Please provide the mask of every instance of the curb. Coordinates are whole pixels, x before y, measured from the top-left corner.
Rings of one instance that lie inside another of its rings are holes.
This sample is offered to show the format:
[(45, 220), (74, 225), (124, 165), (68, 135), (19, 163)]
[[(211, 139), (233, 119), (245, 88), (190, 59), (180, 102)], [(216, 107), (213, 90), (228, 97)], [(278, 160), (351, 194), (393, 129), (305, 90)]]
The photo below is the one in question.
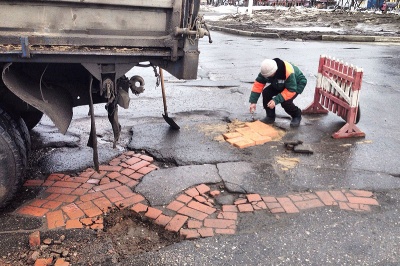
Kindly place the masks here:
[[(363, 42), (389, 42), (400, 43), (400, 37), (378, 36), (372, 36), (350, 35), (321, 35), (321, 41), (340, 41)], [(209, 26), (209, 29), (243, 36), (256, 37), (272, 38), (277, 39), (281, 38), (279, 34), (277, 33), (254, 32), (241, 30), (217, 26)]]

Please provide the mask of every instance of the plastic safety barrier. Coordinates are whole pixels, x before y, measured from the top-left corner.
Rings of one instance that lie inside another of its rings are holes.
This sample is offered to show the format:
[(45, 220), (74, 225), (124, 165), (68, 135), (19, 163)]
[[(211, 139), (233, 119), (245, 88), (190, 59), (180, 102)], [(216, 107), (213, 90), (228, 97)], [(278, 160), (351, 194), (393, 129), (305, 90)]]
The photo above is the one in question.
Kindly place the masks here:
[(358, 68), (348, 64), (323, 55), (320, 57), (318, 70), (318, 74), (313, 103), (301, 112), (304, 114), (325, 114), (331, 111), (344, 119), (347, 123), (338, 131), (331, 136), (334, 138), (365, 137), (365, 133), (360, 130), (356, 125), (359, 119), (359, 98), (363, 73), (362, 68)]

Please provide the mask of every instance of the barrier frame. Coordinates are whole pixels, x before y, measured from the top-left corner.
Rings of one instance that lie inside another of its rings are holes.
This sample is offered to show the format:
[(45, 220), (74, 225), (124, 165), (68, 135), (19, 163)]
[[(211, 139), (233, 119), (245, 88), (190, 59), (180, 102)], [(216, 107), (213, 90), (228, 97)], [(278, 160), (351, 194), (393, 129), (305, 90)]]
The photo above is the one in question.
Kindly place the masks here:
[(331, 136), (334, 138), (365, 137), (365, 133), (360, 130), (356, 125), (357, 121), (357, 113), (359, 110), (359, 98), (363, 73), (363, 69), (354, 66), (324, 55), (321, 55), (319, 61), (318, 74), (313, 103), (302, 111), (303, 114), (326, 114), (330, 111), (345, 119), (346, 123), (343, 127)]

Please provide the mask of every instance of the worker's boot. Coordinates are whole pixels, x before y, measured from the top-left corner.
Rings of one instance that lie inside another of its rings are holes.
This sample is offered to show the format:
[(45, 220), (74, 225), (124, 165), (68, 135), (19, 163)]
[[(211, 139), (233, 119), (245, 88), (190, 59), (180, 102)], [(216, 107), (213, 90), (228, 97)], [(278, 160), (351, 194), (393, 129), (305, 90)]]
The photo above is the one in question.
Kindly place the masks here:
[(300, 112), (300, 114), (293, 117), (292, 118), (290, 125), (292, 127), (298, 127), (300, 126), (301, 118), (302, 120), (301, 114)]
[(265, 109), (266, 111), (266, 117), (260, 120), (262, 122), (266, 124), (273, 124), (275, 120), (275, 109), (270, 109), (269, 108)]

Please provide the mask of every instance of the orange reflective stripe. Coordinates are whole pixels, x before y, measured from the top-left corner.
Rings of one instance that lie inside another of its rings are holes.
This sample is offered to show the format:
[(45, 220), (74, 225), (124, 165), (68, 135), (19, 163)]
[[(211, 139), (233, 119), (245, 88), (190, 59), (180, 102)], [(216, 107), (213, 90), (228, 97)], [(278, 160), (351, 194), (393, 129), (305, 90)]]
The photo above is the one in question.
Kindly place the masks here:
[(290, 75), (290, 74), (294, 73), (294, 69), (292, 65), (289, 63), (285, 61), (284, 62), (286, 70), (286, 80)]
[(294, 97), (296, 93), (297, 92), (292, 92), (288, 90), (285, 88), (281, 93), (281, 94), (285, 101), (290, 99)]
[(252, 88), (252, 92), (261, 93), (262, 93), (263, 89), (265, 85), (266, 84), (261, 83), (257, 81), (255, 81)]

